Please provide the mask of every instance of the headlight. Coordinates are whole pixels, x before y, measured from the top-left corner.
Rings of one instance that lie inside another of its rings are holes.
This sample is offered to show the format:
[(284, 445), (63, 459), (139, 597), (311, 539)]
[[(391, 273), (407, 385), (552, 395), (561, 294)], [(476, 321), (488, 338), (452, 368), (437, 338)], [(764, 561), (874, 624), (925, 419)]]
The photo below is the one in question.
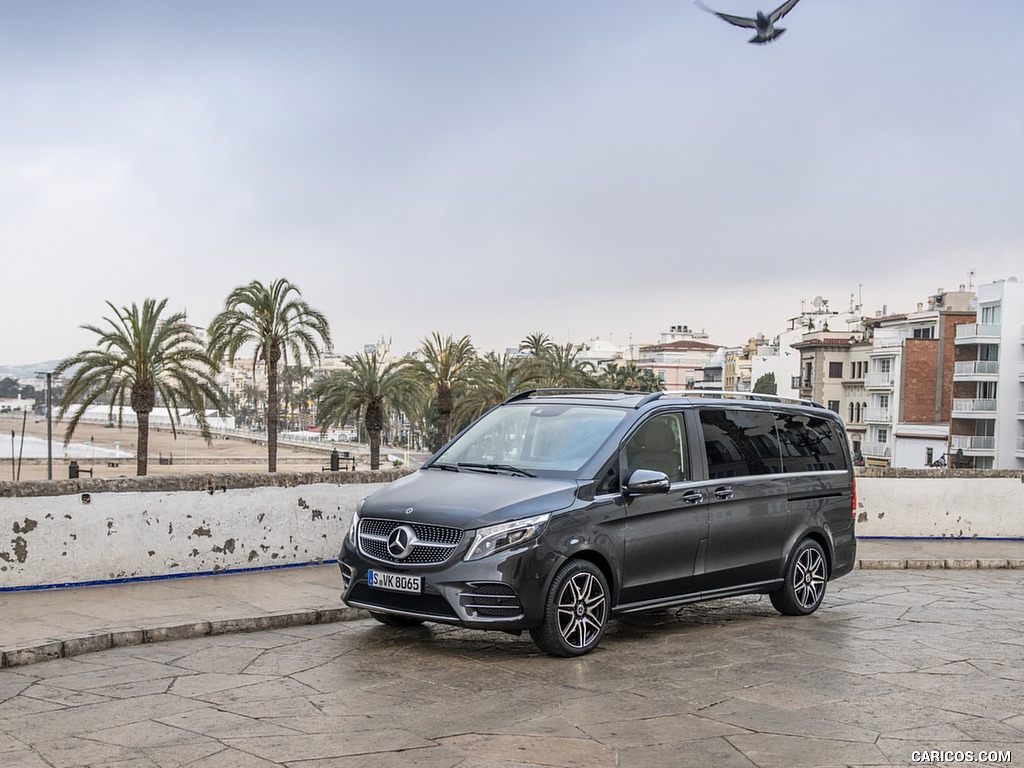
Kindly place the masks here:
[(473, 542), (464, 559), (466, 561), (481, 559), (493, 553), (514, 547), (538, 536), (542, 533), (550, 517), (550, 512), (537, 516), (478, 529)]
[(363, 504), (364, 500), (359, 502), (353, 515), (350, 528), (347, 537), (353, 547), (357, 546), (358, 528), (360, 519), (359, 516), (359, 512)]

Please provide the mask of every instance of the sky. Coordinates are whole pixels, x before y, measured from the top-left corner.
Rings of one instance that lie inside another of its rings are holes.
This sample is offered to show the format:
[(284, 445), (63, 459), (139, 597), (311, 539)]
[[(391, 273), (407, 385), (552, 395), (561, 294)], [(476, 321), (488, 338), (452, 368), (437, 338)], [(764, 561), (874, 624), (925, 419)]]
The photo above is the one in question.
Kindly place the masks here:
[[(286, 277), (330, 321), (336, 353), (349, 354), (383, 338), (398, 352), (413, 350), (430, 332), (470, 336), (480, 350), (504, 350), (537, 331), (559, 341), (653, 342), (673, 324), (705, 330), (713, 343), (737, 346), (756, 333), (776, 334), (818, 295), (840, 310), (861, 302), (864, 313), (912, 311), (934, 291), (1024, 275), (1024, 8), (1020, 0), (802, 0), (781, 24), (788, 31), (771, 46), (749, 45), (750, 31), (732, 27), (686, 0), (290, 0), (129, 0), (0, 0), (0, 364), (18, 365), (63, 358), (95, 343), (82, 324), (99, 324), (118, 307), (156, 297), (205, 327), (237, 285)], [(716, 10), (753, 16), (755, 0), (706, 0)]]

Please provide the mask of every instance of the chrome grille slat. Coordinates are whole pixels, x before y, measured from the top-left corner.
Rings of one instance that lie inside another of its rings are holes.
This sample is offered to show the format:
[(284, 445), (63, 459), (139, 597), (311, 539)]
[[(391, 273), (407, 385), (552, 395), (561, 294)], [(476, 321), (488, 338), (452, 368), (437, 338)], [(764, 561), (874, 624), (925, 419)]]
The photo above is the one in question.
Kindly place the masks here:
[[(366, 519), (360, 521), (358, 536), (360, 552), (369, 558), (387, 563), (399, 563), (403, 565), (435, 565), (443, 563), (450, 558), (462, 541), (463, 533), (462, 529), (413, 522), (381, 519)], [(387, 549), (388, 536), (397, 526), (407, 525), (414, 530), (417, 542), (408, 556), (402, 559), (395, 558)]]

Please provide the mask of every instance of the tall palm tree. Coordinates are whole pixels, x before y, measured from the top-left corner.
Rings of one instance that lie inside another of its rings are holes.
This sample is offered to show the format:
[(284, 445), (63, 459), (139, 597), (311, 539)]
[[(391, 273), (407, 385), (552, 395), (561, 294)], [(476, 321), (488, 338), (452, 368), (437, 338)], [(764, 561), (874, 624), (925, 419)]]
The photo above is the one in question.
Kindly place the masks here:
[(465, 384), (476, 358), (476, 352), (469, 335), (455, 340), (452, 335), (442, 336), (436, 331), (424, 341), (419, 352), (420, 356), (412, 365), (411, 372), (422, 388), (435, 398), (438, 417), (438, 439), (441, 445), (447, 443), (451, 435), (451, 415), (454, 408), (455, 391)]
[(567, 342), (564, 346), (552, 345), (543, 351), (535, 360), (535, 374), (543, 387), (591, 388), (597, 386), (593, 373), (593, 363), (577, 360), (582, 347)]
[(538, 358), (556, 346), (549, 335), (541, 332), (534, 332), (526, 336), (519, 344), (519, 349), (524, 352), (535, 358)]
[(500, 357), (492, 351), (476, 361), (469, 373), (467, 385), (462, 396), (457, 401), (453, 417), (459, 424), (465, 424), (517, 393), (530, 388), (535, 385), (533, 361), (517, 357), (504, 353)]
[(232, 365), (241, 347), (255, 343), (254, 368), (259, 361), (266, 364), (267, 386), (267, 419), (268, 472), (275, 472), (277, 464), (279, 395), (278, 391), (279, 365), (288, 365), (289, 353), (298, 364), (304, 354), (311, 360), (319, 360), (318, 342), (325, 347), (330, 346), (330, 331), (326, 317), (301, 299), (299, 288), (282, 277), (267, 286), (255, 280), (232, 291), (226, 299), (224, 310), (214, 318), (208, 329), (210, 357), (219, 362), (225, 360)]
[(146, 476), (148, 467), (149, 431), (149, 414), (159, 406), (167, 410), (174, 435), (180, 422), (179, 409), (185, 409), (195, 416), (205, 439), (210, 440), (208, 423), (205, 417), (205, 405), (219, 407), (222, 395), (214, 377), (216, 365), (203, 349), (195, 329), (186, 323), (185, 312), (179, 312), (162, 319), (167, 300), (146, 299), (140, 309), (137, 304), (119, 309), (108, 302), (115, 318), (104, 318), (108, 327), (81, 326), (99, 337), (95, 346), (66, 359), (57, 366), (55, 373), (72, 371), (57, 417), (61, 421), (70, 409), (75, 408), (65, 433), (65, 441), (70, 440), (86, 408), (102, 398), (109, 400), (109, 419), (113, 421), (114, 408), (118, 408), (118, 424), (122, 424), (124, 405), (128, 405), (137, 415), (137, 475)]
[(314, 396), (318, 398), (317, 423), (323, 429), (333, 425), (343, 425), (354, 411), (361, 414), (369, 438), (371, 471), (380, 468), (380, 445), (386, 414), (389, 409), (408, 410), (416, 400), (419, 394), (416, 381), (407, 375), (404, 369), (409, 364), (405, 360), (386, 363), (375, 350), (342, 357), (345, 368), (315, 383), (312, 388)]

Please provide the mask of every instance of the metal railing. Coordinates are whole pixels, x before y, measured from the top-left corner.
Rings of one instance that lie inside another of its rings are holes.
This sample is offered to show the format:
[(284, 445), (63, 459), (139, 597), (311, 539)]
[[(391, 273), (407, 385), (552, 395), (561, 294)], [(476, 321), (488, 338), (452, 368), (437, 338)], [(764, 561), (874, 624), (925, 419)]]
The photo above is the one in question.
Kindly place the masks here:
[(988, 436), (952, 435), (951, 438), (951, 450), (954, 451), (961, 449), (967, 451), (995, 451), (995, 437)]
[(880, 458), (889, 458), (891, 451), (890, 443), (865, 442), (861, 442), (861, 452), (865, 457)]
[(874, 372), (865, 374), (864, 381), (865, 388), (892, 388), (894, 384), (894, 375), (890, 372)]
[(997, 400), (993, 399), (954, 399), (952, 409), (954, 412), (967, 413), (995, 413), (997, 410)]
[(954, 376), (989, 375), (999, 374), (999, 361), (993, 360), (977, 360), (973, 361), (963, 361), (954, 363)]
[(979, 338), (999, 338), (1001, 333), (1001, 326), (997, 324), (968, 323), (970, 324), (961, 324), (956, 326), (956, 340)]

